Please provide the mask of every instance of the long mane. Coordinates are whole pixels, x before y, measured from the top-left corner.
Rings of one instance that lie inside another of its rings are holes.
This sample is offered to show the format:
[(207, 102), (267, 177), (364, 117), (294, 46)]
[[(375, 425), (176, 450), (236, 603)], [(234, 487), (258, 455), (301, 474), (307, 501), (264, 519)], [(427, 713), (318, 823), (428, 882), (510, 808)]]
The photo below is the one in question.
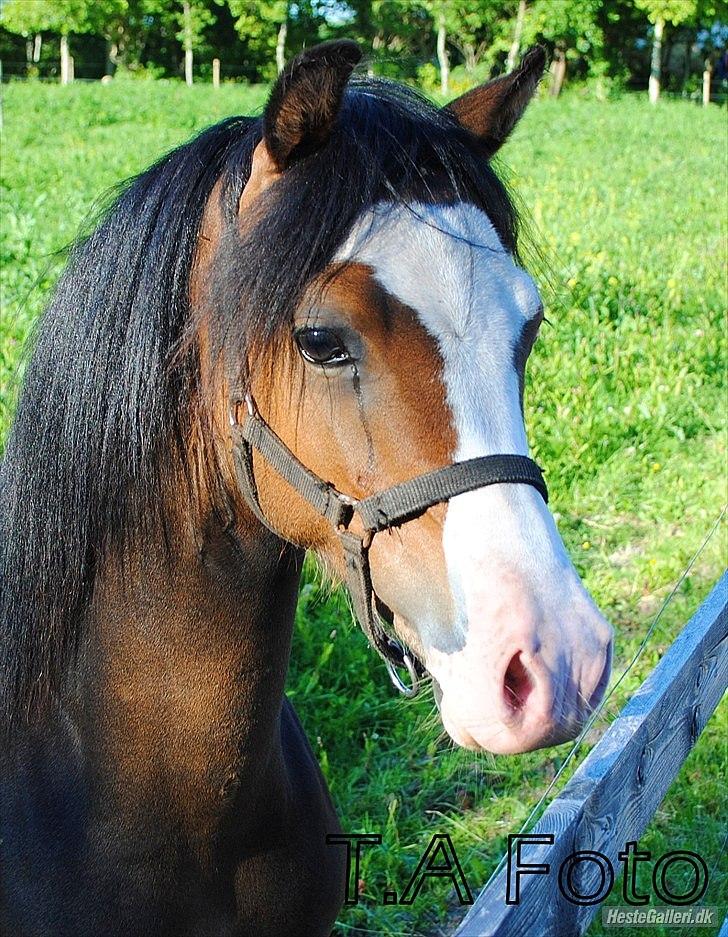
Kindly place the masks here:
[(199, 398), (194, 316), (189, 299), (189, 284), (204, 210), (217, 181), (222, 178), (223, 211), (230, 228), (216, 260), (211, 335), (221, 349), (236, 335), (235, 355), (242, 364), (252, 343), (267, 344), (284, 334), (305, 286), (328, 266), (358, 215), (380, 200), (473, 200), (486, 211), (508, 251), (516, 251), (516, 215), (505, 189), (468, 134), (449, 116), (412, 91), (387, 82), (359, 81), (348, 90), (336, 130), (325, 148), (300, 160), (269, 191), (262, 214), (245, 236), (239, 235), (234, 215), (261, 131), (261, 120), (231, 117), (169, 154), (131, 182), (90, 236), (77, 245), (37, 330), (0, 476), (0, 737), (20, 723), (31, 707), (57, 689), (72, 663), (82, 637), (95, 578), (111, 550), (130, 551), (164, 521), (163, 485), (175, 474), (183, 485), (194, 484), (184, 467)]

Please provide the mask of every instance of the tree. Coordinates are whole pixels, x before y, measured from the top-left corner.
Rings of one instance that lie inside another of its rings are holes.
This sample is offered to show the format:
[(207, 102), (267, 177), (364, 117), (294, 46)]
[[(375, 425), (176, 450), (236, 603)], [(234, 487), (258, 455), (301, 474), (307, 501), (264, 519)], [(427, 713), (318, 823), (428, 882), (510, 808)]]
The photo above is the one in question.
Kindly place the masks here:
[(648, 94), (650, 100), (653, 104), (659, 101), (662, 67), (662, 48), (665, 26), (669, 24), (676, 26), (696, 16), (697, 6), (696, 0), (635, 0), (637, 7), (645, 11), (653, 25), (653, 36), (651, 62)]
[(431, 58), (433, 51), (433, 26), (432, 3), (404, 0), (371, 0), (371, 39), (372, 59), (371, 70), (390, 77), (413, 78), (417, 76), (417, 68), (422, 62)]
[(186, 84), (190, 87), (193, 83), (193, 58), (195, 49), (199, 47), (205, 29), (214, 22), (215, 18), (209, 6), (202, 0), (180, 0), (180, 4), (176, 14), (176, 19), (181, 28), (176, 37), (181, 41), (184, 49), (184, 71)]
[(526, 0), (519, 0), (517, 13), (513, 36), (513, 41), (509, 50), (506, 66), (506, 72), (509, 73), (515, 68), (518, 60), (525, 21), (526, 11)]
[(441, 83), (441, 95), (447, 96), (449, 89), (449, 58), (446, 45), (447, 29), (445, 13), (441, 11), (437, 16), (437, 55), (440, 69)]
[(60, 34), (61, 66), (61, 84), (67, 84), (72, 80), (73, 68), (69, 38), (72, 33), (84, 33), (89, 31), (91, 10), (95, 0), (64, 0), (63, 5), (54, 0), (6, 0), (2, 7), (2, 22), (6, 29), (24, 36), (37, 35), (47, 31)]
[(526, 43), (543, 42), (553, 50), (551, 70), (552, 76), (550, 92), (553, 96), (558, 96), (565, 80), (568, 60), (593, 60), (599, 57), (603, 39), (597, 18), (603, 0), (559, 0), (558, 4), (549, 0), (536, 0), (528, 12), (523, 30)]
[(508, 0), (441, 0), (426, 0), (423, 5), (433, 20), (437, 39), (436, 48), (441, 80), (441, 93), (447, 96), (449, 88), (450, 59), (447, 46), (451, 46), (461, 55), (468, 73), (474, 71), (481, 59), (488, 51), (494, 37), (497, 22), (507, 17), (512, 5)]
[(89, 32), (104, 37), (106, 44), (106, 63), (105, 70), (106, 74), (112, 74), (118, 60), (119, 56), (123, 52), (125, 41), (133, 11), (129, 0), (91, 0), (87, 5), (84, 21), (84, 32)]
[(446, 4), (449, 42), (462, 58), (466, 71), (473, 73), (481, 62), (488, 60), (492, 64), (502, 48), (502, 38), (513, 15), (517, 9), (513, 0), (455, 0)]
[(235, 28), (239, 35), (248, 41), (250, 48), (265, 52), (274, 53), (277, 73), (281, 72), (285, 66), (286, 46), (291, 10), (289, 0), (228, 0), (230, 9), (235, 19)]
[(42, 31), (47, 28), (52, 18), (52, 13), (46, 3), (37, 6), (28, 4), (21, 5), (17, 2), (3, 5), (0, 0), (0, 24), (11, 33), (21, 36), (25, 39), (26, 61), (26, 69), (30, 72), (32, 66), (40, 61), (42, 45)]

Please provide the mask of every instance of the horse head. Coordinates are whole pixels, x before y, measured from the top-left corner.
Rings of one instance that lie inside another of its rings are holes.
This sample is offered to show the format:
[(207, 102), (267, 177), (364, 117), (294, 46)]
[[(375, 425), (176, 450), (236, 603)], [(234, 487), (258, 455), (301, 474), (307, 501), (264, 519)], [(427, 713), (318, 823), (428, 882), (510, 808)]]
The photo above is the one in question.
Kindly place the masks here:
[[(233, 220), (210, 248), (209, 297), (248, 311), (240, 320), (229, 318), (216, 340), (223, 352), (219, 433), (230, 465), (240, 445), (246, 445), (245, 485), (235, 487), (236, 512), (250, 524), (253, 512), (283, 540), (314, 551), (334, 575), (352, 582), (343, 530), (359, 541), (366, 564), (353, 575), (371, 579), (355, 607), (361, 620), (377, 613), (394, 631), (408, 664), (416, 657), (431, 675), (444, 726), (458, 745), (500, 753), (528, 751), (574, 737), (601, 698), (609, 676), (612, 632), (587, 593), (565, 550), (530, 462), (522, 409), (524, 368), (544, 313), (536, 286), (518, 260), (513, 208), (489, 161), (514, 128), (535, 90), (545, 62), (542, 50), (532, 50), (515, 72), (477, 88), (440, 110), (400, 98), (385, 86), (349, 80), (360, 53), (353, 43), (336, 41), (303, 53), (290, 63), (271, 94)], [(392, 487), (468, 462), (480, 472), (489, 457), (513, 456), (526, 472), (447, 489), (376, 527), (363, 522), (357, 506)], [(249, 333), (243, 363), (228, 352), (238, 320)], [(243, 441), (231, 442), (230, 429), (247, 417), (254, 425)], [(337, 515), (317, 502), (316, 485), (336, 498)]]

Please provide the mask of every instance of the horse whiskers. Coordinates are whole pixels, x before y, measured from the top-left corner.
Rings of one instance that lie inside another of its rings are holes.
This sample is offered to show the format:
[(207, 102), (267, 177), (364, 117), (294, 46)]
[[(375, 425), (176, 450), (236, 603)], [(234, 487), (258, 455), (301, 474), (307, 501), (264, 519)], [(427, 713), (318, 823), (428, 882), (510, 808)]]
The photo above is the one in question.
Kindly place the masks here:
[(601, 717), (602, 714), (611, 716), (613, 719), (617, 717), (619, 713), (609, 706), (609, 697), (605, 698), (604, 702), (596, 707), (592, 705), (588, 699), (577, 689), (577, 697), (584, 705), (584, 711), (587, 718), (598, 712)]

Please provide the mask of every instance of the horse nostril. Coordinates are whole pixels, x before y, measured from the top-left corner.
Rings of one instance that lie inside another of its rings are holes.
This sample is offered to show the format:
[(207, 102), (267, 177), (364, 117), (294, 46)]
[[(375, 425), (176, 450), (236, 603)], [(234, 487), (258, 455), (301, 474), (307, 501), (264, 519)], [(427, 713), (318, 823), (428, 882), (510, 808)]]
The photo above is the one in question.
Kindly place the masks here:
[(515, 713), (522, 709), (533, 689), (533, 682), (526, 667), (521, 660), (521, 653), (519, 650), (512, 658), (505, 673), (503, 689), (505, 702), (510, 710)]

